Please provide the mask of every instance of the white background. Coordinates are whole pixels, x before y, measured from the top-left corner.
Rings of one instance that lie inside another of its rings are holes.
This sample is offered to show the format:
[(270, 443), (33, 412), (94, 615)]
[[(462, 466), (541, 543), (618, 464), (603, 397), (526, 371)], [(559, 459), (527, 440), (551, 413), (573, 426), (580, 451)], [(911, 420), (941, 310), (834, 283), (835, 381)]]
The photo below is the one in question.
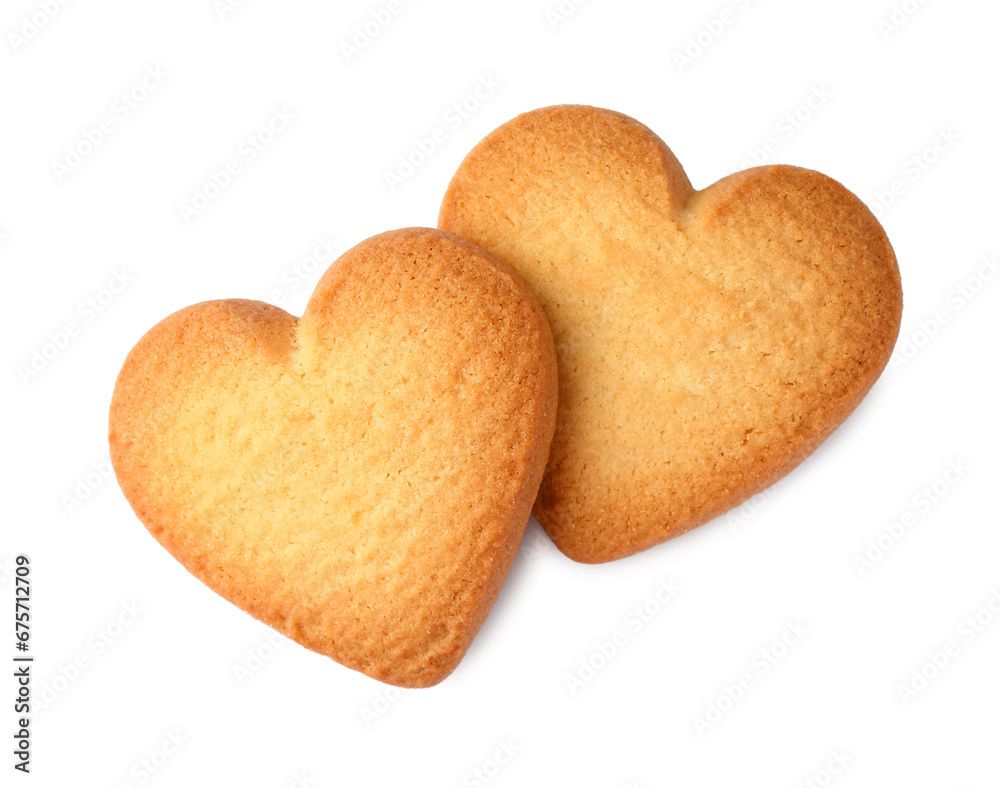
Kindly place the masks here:
[[(385, 3), (246, 2), (224, 15), (211, 0), (153, 4), (107, 0), (62, 4), (50, 19), (41, 0), (7, 0), (0, 12), (0, 263), (4, 274), (5, 514), (0, 549), (0, 610), (13, 609), (13, 557), (32, 557), (35, 696), (33, 774), (8, 781), (14, 756), (2, 756), (3, 785), (352, 785), (793, 786), (809, 779), (821, 785), (997, 786), (1000, 775), (1000, 533), (996, 506), (1000, 285), (981, 261), (998, 255), (998, 5), (985, 0), (907, 1), (896, 10), (888, 0), (563, 3), (564, 20), (546, 14), (560, 3), (400, 0), (388, 24), (350, 58), (343, 48)], [(534, 522), (497, 605), (458, 671), (437, 688), (399, 693), (285, 640), (274, 651), (266, 628), (204, 588), (161, 549), (135, 518), (107, 470), (106, 415), (115, 376), (129, 348), (155, 322), (188, 303), (229, 296), (275, 300), (298, 315), (325, 266), (308, 259), (321, 239), (341, 252), (377, 231), (435, 223), (440, 197), (463, 155), (486, 133), (523, 110), (572, 101), (631, 113), (663, 136), (699, 188), (756, 159), (822, 169), (877, 208), (899, 256), (905, 291), (903, 330), (895, 362), (843, 428), (782, 485), (726, 517), (641, 555), (605, 566), (577, 566), (555, 550)], [(233, 158), (242, 172), (190, 222), (180, 209)], [(295, 117), (252, 161), (239, 151), (277, 109)], [(900, 693), (951, 641), (953, 657), (907, 699)], [(399, 167), (437, 127), (443, 141), (411, 171)], [(1, 751), (10, 754), (15, 714), (3, 702)], [(113, 127), (87, 154), (86, 140), (104, 119)], [(790, 623), (806, 630), (791, 646), (776, 645)], [(655, 601), (664, 579), (680, 588), (671, 602)], [(6, 613), (1, 649), (13, 653), (13, 623)], [(620, 630), (616, 652), (602, 661), (601, 647)], [(860, 564), (881, 536), (884, 554)], [(653, 610), (638, 627), (634, 607)], [(386, 174), (407, 175), (391, 189)]]

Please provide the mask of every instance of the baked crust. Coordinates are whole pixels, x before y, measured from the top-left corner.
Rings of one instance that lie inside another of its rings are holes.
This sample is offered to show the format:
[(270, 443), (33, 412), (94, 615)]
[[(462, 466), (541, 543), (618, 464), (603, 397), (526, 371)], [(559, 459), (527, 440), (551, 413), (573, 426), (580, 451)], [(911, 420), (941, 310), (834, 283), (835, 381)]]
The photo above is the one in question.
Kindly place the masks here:
[(554, 346), (548, 325), (534, 295), (508, 266), (467, 240), (437, 230), (408, 229), (375, 236), (343, 255), (322, 277), (301, 320), (265, 303), (241, 300), (205, 302), (180, 310), (151, 329), (130, 352), (117, 380), (110, 411), (109, 443), (118, 482), (140, 520), (172, 555), (214, 591), (304, 646), (387, 683), (413, 688), (436, 684), (454, 669), (484, 621), (516, 554), (543, 472), (554, 427), (557, 394)]
[(643, 124), (616, 112), (585, 106), (557, 106), (523, 114), (487, 136), (464, 160), (446, 192), (438, 226), (473, 239), (511, 264), (535, 290), (553, 328), (559, 364), (560, 396), (556, 434), (534, 514), (562, 552), (581, 562), (603, 562), (636, 553), (687, 531), (732, 508), (788, 473), (837, 428), (870, 389), (889, 359), (901, 323), (902, 293), (896, 258), (883, 229), (862, 202), (839, 183), (820, 173), (790, 166), (768, 166), (734, 174), (696, 192), (668, 147)]

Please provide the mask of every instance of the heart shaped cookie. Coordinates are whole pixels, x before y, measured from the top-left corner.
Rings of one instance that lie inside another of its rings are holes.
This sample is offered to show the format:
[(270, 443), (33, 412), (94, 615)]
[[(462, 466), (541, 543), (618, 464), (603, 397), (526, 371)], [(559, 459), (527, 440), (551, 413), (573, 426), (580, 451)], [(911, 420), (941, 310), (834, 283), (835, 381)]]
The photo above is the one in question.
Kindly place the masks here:
[(435, 685), (455, 668), (486, 616), (517, 551), (543, 472), (555, 423), (556, 363), (550, 330), (534, 295), (506, 265), (466, 240), (437, 230), (411, 229), (378, 235), (348, 252), (323, 275), (301, 320), (265, 303), (239, 300), (206, 302), (179, 311), (150, 330), (130, 353), (117, 380), (110, 412), (110, 454), (120, 486), (142, 523), (187, 569), (222, 596), (303, 645), (387, 683), (410, 687)]
[(871, 212), (842, 185), (817, 172), (786, 166), (763, 167), (735, 174), (696, 192), (667, 146), (645, 126), (619, 113), (583, 106), (562, 106), (526, 113), (493, 132), (468, 155), (451, 183), (441, 207), (439, 227), (464, 235), (498, 254), (523, 276), (539, 298), (551, 324), (557, 347), (560, 393), (556, 433), (534, 513), (561, 551), (582, 562), (603, 562), (635, 553), (686, 531), (735, 506), (790, 471), (833, 432), (865, 395), (887, 363), (899, 329), (902, 301), (899, 272), (891, 246)]

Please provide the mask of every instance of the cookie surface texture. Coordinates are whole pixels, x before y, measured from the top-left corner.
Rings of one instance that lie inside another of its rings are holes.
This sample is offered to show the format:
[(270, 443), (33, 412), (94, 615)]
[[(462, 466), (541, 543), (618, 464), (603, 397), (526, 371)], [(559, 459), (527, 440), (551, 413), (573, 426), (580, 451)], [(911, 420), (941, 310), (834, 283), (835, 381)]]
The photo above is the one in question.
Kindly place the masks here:
[(779, 479), (812, 452), (855, 408), (887, 363), (899, 329), (903, 299), (897, 262), (883, 229), (862, 202), (837, 182), (817, 172), (788, 166), (767, 166), (734, 174), (701, 191), (695, 191), (669, 148), (644, 125), (617, 112), (582, 106), (558, 106), (523, 114), (491, 133), (467, 156), (450, 184), (440, 211), (439, 226), (474, 240), (510, 263), (534, 289), (553, 327), (559, 364), (560, 395), (556, 434), (534, 514), (562, 552), (581, 562), (604, 562), (639, 552), (714, 518)]
[(535, 296), (506, 265), (466, 240), (437, 230), (409, 229), (378, 235), (347, 252), (322, 277), (301, 319), (260, 301), (231, 300), (200, 303), (175, 313), (151, 329), (130, 352), (118, 378), (111, 407), (109, 437), (113, 466), (126, 499), (154, 537), (202, 582), (258, 619), (313, 650), (384, 682), (406, 687), (430, 686), (445, 678), (462, 658), (492, 605), (516, 554), (544, 469), (556, 418), (556, 363), (551, 333)]

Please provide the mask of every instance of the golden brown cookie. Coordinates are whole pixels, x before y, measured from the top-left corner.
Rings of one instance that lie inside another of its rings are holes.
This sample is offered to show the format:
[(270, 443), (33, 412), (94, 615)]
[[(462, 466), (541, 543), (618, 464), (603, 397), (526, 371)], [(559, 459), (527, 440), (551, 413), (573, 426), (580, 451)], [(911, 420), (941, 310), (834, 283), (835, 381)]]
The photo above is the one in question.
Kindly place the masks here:
[(534, 514), (560, 549), (575, 560), (600, 563), (635, 553), (693, 528), (747, 499), (791, 470), (833, 432), (865, 395), (887, 362), (898, 332), (902, 302), (899, 272), (889, 240), (869, 210), (841, 184), (817, 172), (786, 166), (763, 167), (735, 174), (696, 192), (667, 146), (644, 125), (619, 113), (583, 106), (557, 106), (524, 114), (491, 133), (465, 159), (450, 185), (441, 207), (439, 227), (464, 235), (498, 254), (523, 276), (539, 297), (554, 332), (559, 365), (560, 393), (556, 434)]
[(556, 364), (551, 333), (534, 295), (508, 266), (467, 240), (432, 229), (409, 229), (374, 236), (343, 255), (322, 277), (301, 320), (270, 304), (241, 300), (206, 302), (176, 312), (149, 331), (130, 352), (117, 381), (110, 412), (110, 454), (120, 486), (140, 520), (187, 569), (225, 598), (301, 644), (384, 682), (409, 687), (435, 685), (456, 667), (491, 607), (516, 553), (542, 476), (555, 423)]

